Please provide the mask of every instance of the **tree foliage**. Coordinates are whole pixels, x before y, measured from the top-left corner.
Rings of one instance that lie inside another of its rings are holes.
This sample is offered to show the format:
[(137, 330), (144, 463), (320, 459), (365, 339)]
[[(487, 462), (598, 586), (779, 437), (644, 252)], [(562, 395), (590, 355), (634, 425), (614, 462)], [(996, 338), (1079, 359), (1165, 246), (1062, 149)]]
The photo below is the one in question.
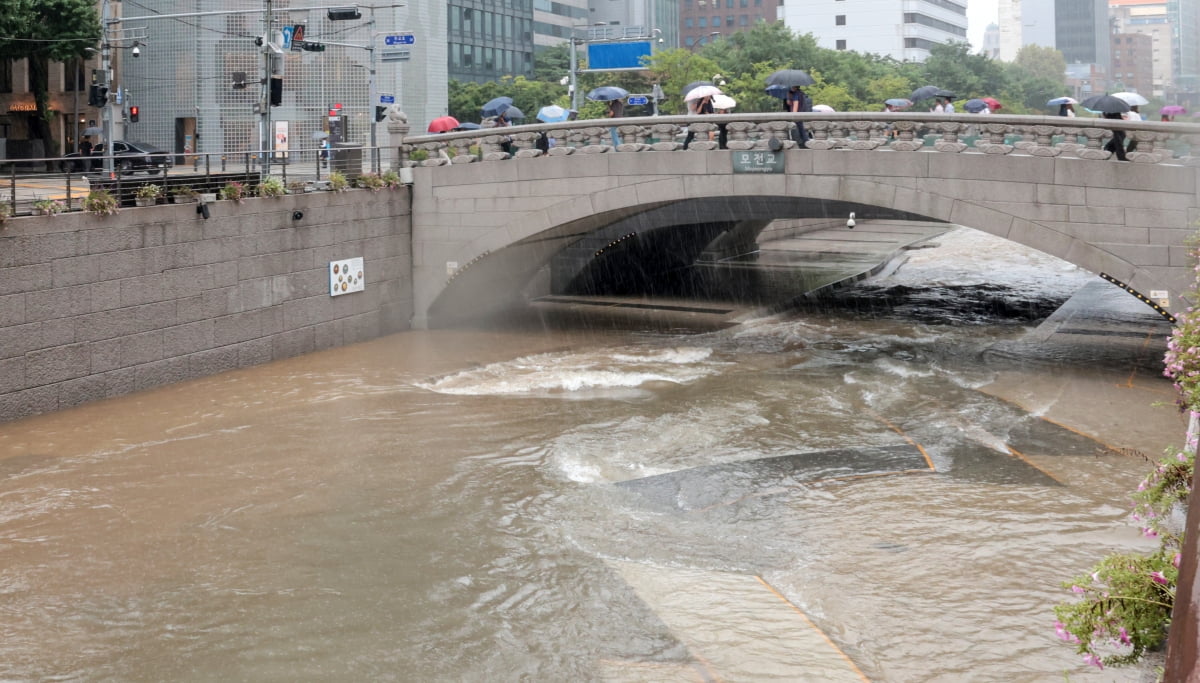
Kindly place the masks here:
[[(681, 88), (691, 82), (719, 77), (727, 83), (721, 89), (736, 100), (738, 112), (777, 111), (781, 101), (765, 93), (764, 78), (778, 69), (803, 69), (817, 81), (806, 90), (815, 104), (826, 104), (840, 111), (880, 111), (886, 98), (906, 97), (917, 87), (929, 84), (954, 91), (962, 99), (991, 96), (1004, 103), (1004, 113), (1052, 113), (1044, 102), (1065, 92), (1065, 64), (1059, 51), (1033, 46), (1023, 48), (1016, 62), (1007, 65), (971, 51), (966, 43), (935, 45), (925, 63), (901, 62), (887, 56), (821, 48), (813, 34), (796, 34), (780, 22), (760, 22), (750, 29), (719, 38), (693, 51), (681, 48), (660, 50), (649, 59), (645, 72), (580, 73), (581, 118), (603, 116), (603, 104), (586, 102), (581, 96), (599, 85), (616, 85), (635, 93), (649, 93), (656, 82), (667, 98), (659, 104), (660, 114), (684, 113)], [(569, 73), (569, 45), (542, 50), (535, 56), (534, 81), (506, 78), (491, 84), (452, 83), (450, 113), (463, 120), (477, 120), (479, 107), (487, 100), (502, 94), (512, 96), (516, 105), (532, 117), (540, 107), (550, 103), (569, 106), (566, 90), (559, 81)], [(626, 111), (630, 115), (641, 113), (635, 108)]]
[(48, 78), (49, 64), (54, 61), (67, 61), (85, 57), (88, 53), (87, 48), (97, 48), (103, 34), (95, 3), (90, 0), (5, 0), (0, 5), (0, 58), (13, 60), (28, 59), (30, 64), (31, 86), (40, 120), (44, 123), (33, 133), (44, 140), (47, 150), (54, 148), (49, 123), (51, 119), (48, 98)]

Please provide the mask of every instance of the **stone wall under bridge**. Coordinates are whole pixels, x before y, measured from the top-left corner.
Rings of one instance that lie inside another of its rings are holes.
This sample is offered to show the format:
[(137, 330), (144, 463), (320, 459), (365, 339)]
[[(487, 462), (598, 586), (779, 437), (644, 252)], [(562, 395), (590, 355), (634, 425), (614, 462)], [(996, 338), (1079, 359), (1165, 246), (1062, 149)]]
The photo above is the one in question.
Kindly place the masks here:
[[(360, 341), (407, 328), (411, 317), (410, 191), (401, 190), (330, 192), (210, 203), (206, 221), (192, 204), (126, 209), (111, 217), (79, 213), (9, 219), (0, 229), (0, 422), (180, 381)], [(334, 297), (330, 296), (329, 262), (363, 256), (365, 290)]]

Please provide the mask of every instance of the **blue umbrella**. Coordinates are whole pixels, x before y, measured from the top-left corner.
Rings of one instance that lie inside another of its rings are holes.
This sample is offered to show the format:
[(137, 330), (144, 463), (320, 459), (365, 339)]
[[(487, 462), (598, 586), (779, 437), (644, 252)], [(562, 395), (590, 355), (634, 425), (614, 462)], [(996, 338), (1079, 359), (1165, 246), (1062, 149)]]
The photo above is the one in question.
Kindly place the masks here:
[(510, 106), (507, 110), (504, 111), (503, 116), (509, 121), (525, 118), (525, 114), (520, 110), (514, 106)]
[(502, 96), (494, 99), (483, 105), (481, 115), (486, 118), (491, 117), (496, 117), (505, 114), (512, 106), (513, 101), (511, 97), (506, 96)]
[(623, 99), (628, 96), (628, 91), (622, 88), (614, 86), (602, 86), (594, 89), (587, 93), (587, 99), (595, 101), (609, 101)]
[(978, 113), (988, 108), (988, 104), (981, 99), (971, 99), (964, 103), (963, 108), (969, 113)]
[(904, 108), (910, 107), (914, 102), (904, 98), (892, 98), (885, 100), (885, 104), (889, 105), (893, 107)]
[(1061, 97), (1052, 99), (1047, 102), (1047, 106), (1060, 106), (1066, 104), (1078, 104), (1077, 100), (1071, 97)]
[(547, 123), (559, 122), (567, 120), (569, 114), (568, 110), (557, 105), (548, 105), (541, 108), (535, 117), (540, 121)]
[(778, 85), (770, 85), (765, 88), (766, 93), (774, 97), (781, 99), (786, 99), (790, 88), (786, 86)]

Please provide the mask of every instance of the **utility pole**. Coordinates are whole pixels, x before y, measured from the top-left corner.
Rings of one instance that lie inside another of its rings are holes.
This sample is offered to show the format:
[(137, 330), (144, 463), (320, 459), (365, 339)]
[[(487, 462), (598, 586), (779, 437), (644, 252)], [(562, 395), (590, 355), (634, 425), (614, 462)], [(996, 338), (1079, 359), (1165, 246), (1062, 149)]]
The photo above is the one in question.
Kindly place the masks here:
[(571, 109), (575, 110), (579, 110), (577, 74), (578, 70), (577, 55), (577, 40), (574, 27), (572, 27), (569, 41), (570, 45), (569, 65), (570, 73), (570, 93)]
[(101, 107), (102, 128), (106, 153), (102, 163), (104, 175), (109, 178), (114, 177), (113, 148), (113, 114), (111, 102), (112, 75), (111, 52), (109, 37), (109, 28), (111, 23), (110, 6), (109, 0), (103, 0), (101, 10), (101, 19), (102, 31), (100, 51), (101, 62), (100, 67), (101, 77), (108, 92)]
[(260, 141), (259, 148), (262, 155), (260, 168), (263, 177), (268, 176), (270, 167), (271, 152), (273, 136), (270, 129), (271, 124), (270, 105), (270, 94), (272, 71), (272, 61), (274, 57), (272, 46), (272, 0), (265, 0), (263, 23), (263, 43), (262, 48), (264, 60), (262, 84), (259, 103), (260, 109)]

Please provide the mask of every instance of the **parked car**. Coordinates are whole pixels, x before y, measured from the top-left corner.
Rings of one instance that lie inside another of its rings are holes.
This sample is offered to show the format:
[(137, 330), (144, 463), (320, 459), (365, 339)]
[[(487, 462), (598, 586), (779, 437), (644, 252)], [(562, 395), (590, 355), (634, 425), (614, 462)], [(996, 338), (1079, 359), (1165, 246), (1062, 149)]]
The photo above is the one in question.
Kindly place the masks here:
[[(144, 142), (116, 140), (113, 144), (114, 168), (125, 174), (142, 170), (152, 174), (164, 172), (173, 165), (173, 156), (168, 152)], [(98, 170), (103, 166), (103, 158), (91, 158), (90, 169), (78, 153), (72, 153), (65, 156), (59, 167), (64, 172)], [(106, 147), (102, 142), (93, 149), (91, 157), (103, 157), (106, 153)]]

